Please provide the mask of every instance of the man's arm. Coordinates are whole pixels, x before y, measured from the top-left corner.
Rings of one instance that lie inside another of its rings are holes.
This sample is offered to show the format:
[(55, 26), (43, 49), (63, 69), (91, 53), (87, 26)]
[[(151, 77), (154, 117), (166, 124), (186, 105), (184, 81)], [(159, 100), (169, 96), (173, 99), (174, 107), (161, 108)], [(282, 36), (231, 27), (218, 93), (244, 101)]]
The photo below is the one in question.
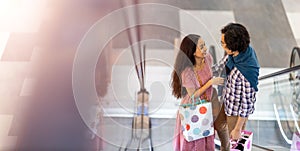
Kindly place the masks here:
[(241, 117), (239, 116), (236, 124), (230, 135), (231, 139), (235, 140), (239, 140), (237, 139), (241, 138), (241, 134), (242, 128), (244, 124), (247, 119), (247, 117)]

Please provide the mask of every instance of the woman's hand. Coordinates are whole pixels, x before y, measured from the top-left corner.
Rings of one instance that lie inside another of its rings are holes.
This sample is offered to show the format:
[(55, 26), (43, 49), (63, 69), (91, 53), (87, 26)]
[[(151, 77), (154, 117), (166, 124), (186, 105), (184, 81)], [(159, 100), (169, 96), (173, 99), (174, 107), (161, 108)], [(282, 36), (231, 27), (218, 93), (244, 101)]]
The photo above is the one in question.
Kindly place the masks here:
[(221, 77), (215, 77), (211, 79), (212, 86), (213, 85), (223, 85), (224, 83), (224, 81), (225, 79)]

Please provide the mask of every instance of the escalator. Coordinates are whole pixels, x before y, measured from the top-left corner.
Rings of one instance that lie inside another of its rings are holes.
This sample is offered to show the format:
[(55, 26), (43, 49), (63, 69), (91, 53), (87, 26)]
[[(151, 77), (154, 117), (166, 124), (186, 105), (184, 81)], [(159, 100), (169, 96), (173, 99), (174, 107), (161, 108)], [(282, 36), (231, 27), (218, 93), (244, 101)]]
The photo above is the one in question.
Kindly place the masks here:
[(290, 68), (285, 69), (266, 75), (259, 77), (259, 91), (257, 95), (256, 111), (249, 120), (247, 128), (249, 129), (253, 129), (256, 136), (254, 136), (253, 143), (258, 146), (263, 146), (266, 148), (273, 150), (289, 150), (291, 146), (293, 134), (299, 131), (300, 118), (299, 113), (300, 105), (300, 99), (299, 95), (300, 91), (299, 87), (300, 81), (300, 60), (300, 49), (296, 46), (292, 51), (290, 63)]

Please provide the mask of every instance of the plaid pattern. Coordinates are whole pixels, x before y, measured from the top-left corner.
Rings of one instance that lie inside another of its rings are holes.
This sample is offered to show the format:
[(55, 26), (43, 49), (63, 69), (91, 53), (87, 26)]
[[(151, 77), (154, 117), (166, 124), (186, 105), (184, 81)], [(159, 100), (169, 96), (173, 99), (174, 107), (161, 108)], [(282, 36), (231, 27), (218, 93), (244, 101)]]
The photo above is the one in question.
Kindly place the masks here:
[[(254, 112), (254, 104), (256, 101), (256, 92), (254, 88), (250, 86), (250, 84), (247, 80), (242, 74), (235, 66), (231, 71), (227, 78), (225, 82), (225, 88), (223, 89), (223, 93), (222, 98), (224, 102), (225, 112), (228, 116), (234, 116), (247, 117)], [(221, 72), (224, 68), (228, 57), (226, 55), (219, 63), (218, 65), (214, 65), (212, 68), (214, 75), (220, 75)]]

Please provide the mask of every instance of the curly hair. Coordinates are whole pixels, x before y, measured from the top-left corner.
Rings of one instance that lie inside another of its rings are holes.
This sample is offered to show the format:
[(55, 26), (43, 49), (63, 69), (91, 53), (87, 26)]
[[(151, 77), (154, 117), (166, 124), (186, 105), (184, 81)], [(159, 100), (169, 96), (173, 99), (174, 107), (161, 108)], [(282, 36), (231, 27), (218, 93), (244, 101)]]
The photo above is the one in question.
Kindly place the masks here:
[(241, 52), (246, 50), (246, 49), (249, 45), (250, 41), (250, 37), (248, 32), (246, 28), (242, 25), (238, 23), (230, 23), (227, 25), (222, 29), (221, 28), (221, 33), (224, 34), (224, 38), (226, 45), (226, 47), (232, 51), (236, 51)]
[(200, 35), (190, 34), (189, 35), (185, 37), (182, 41), (180, 46), (180, 50), (177, 55), (175, 63), (174, 68), (172, 75), (172, 79), (171, 83), (172, 87), (172, 93), (176, 98), (180, 98), (185, 95), (187, 94), (187, 93), (186, 89), (182, 87), (181, 82), (181, 74), (187, 66), (188, 67), (192, 67), (195, 63), (196, 62), (195, 59), (194, 54), (196, 50), (198, 41), (200, 39)]

